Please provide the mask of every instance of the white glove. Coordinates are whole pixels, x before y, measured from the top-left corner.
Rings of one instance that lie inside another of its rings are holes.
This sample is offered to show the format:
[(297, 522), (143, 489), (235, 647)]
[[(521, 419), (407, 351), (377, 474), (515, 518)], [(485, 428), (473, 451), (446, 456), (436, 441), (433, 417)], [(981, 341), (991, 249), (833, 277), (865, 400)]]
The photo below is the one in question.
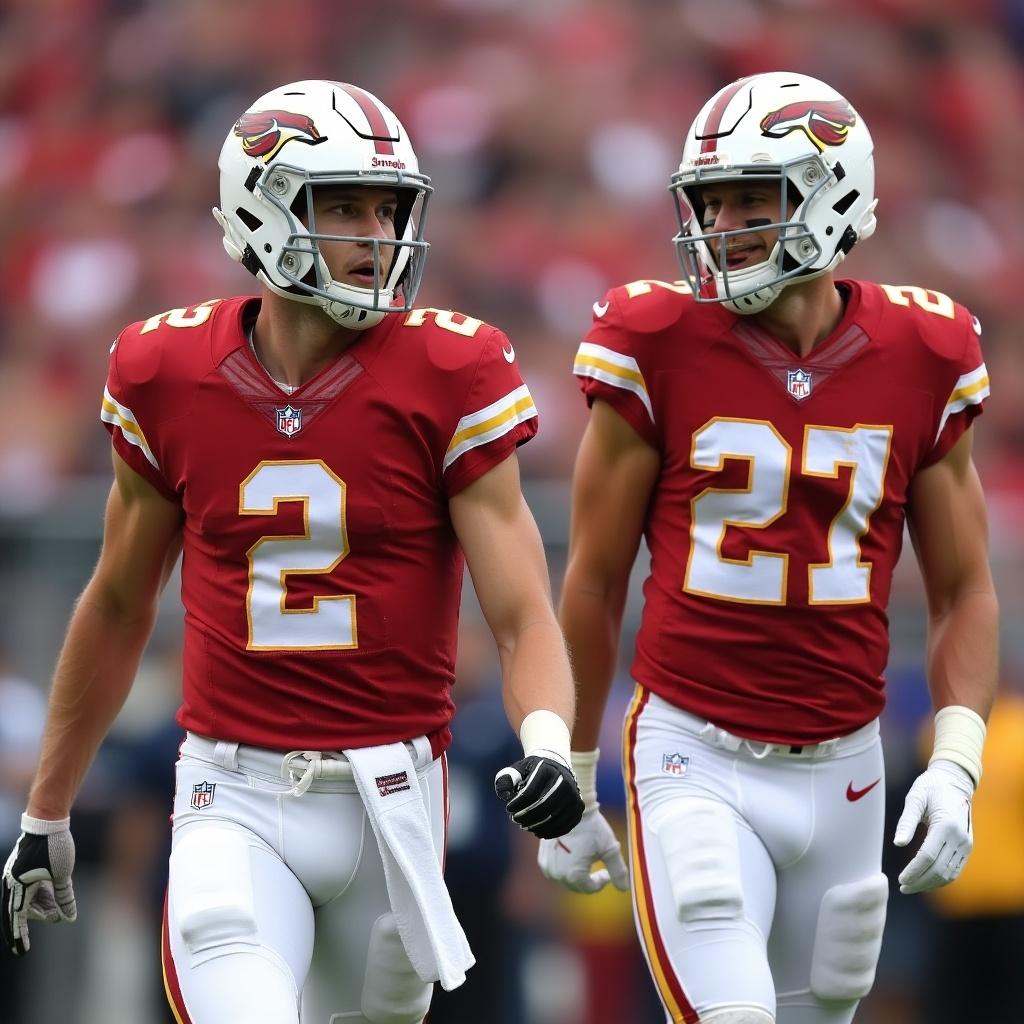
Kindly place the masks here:
[(60, 921), (73, 922), (78, 915), (71, 880), (75, 854), (69, 818), (54, 821), (37, 819), (23, 813), (21, 821), (22, 832), (5, 864), (0, 885), (2, 900), (0, 907), (0, 937), (16, 956), (24, 955), (30, 948), (28, 922), (33, 919), (52, 923)]
[[(628, 872), (620, 850), (620, 845), (612, 829), (595, 805), (586, 811), (578, 825), (561, 838), (541, 840), (537, 862), (544, 875), (574, 891), (585, 893), (599, 892), (610, 880), (619, 890), (627, 891), (629, 887)], [(595, 860), (602, 860), (607, 867), (591, 872)]]
[[(585, 893), (596, 893), (611, 881), (619, 890), (628, 891), (628, 874), (616, 835), (600, 813), (596, 793), (596, 780), (599, 750), (589, 751), (572, 751), (570, 755), (572, 768), (578, 781), (584, 808), (583, 816), (571, 831), (559, 838), (541, 840), (538, 853), (538, 864), (544, 876), (574, 891)], [(602, 860), (606, 867), (591, 872), (595, 860)]]
[(894, 844), (899, 847), (906, 846), (911, 840), (919, 823), (924, 822), (927, 830), (919, 851), (899, 875), (900, 891), (905, 894), (917, 893), (941, 887), (957, 879), (973, 846), (971, 811), (975, 785), (970, 775), (955, 762), (940, 759), (932, 761), (927, 770), (916, 779), (908, 793), (903, 811), (896, 827)]

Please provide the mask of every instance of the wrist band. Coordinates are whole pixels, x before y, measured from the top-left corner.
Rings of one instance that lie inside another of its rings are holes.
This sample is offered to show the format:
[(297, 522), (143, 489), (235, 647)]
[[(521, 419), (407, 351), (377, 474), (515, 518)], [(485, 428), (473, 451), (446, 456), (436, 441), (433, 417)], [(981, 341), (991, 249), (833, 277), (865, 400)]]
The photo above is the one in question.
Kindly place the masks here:
[(929, 765), (938, 760), (949, 760), (961, 767), (972, 777), (976, 787), (982, 775), (981, 755), (986, 733), (986, 723), (976, 712), (964, 706), (954, 705), (942, 708), (935, 714), (935, 741)]
[(519, 736), (526, 756), (531, 756), (541, 750), (553, 753), (568, 766), (570, 765), (570, 734), (568, 726), (556, 713), (545, 709), (531, 711), (524, 719), (520, 728)]
[(70, 829), (70, 816), (57, 820), (38, 819), (23, 812), (21, 819), (21, 830), (27, 834), (40, 835), (52, 835)]
[(599, 805), (597, 800), (596, 785), (596, 775), (600, 749), (596, 749), (592, 751), (571, 751), (571, 766), (576, 777), (581, 796), (584, 801), (586, 811), (596, 809)]

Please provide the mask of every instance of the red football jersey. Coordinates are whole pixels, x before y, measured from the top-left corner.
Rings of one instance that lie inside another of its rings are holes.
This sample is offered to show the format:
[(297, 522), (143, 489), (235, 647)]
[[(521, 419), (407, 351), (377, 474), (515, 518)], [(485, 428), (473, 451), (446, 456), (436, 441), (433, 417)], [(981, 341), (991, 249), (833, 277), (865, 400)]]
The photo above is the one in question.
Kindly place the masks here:
[(362, 334), (341, 357), (289, 396), (273, 383), (256, 359), (246, 337), (260, 300), (241, 297), (172, 311), (125, 328), (112, 350), (102, 415), (119, 455), (185, 513), (181, 595), (185, 611), (183, 701), (177, 718), (184, 727), (216, 738), (276, 749), (345, 749), (431, 735), (436, 751), (447, 745), (463, 560), (448, 513), (448, 499), (497, 464), (536, 432), (537, 414), (506, 337), (492, 326), (451, 311), (421, 309), (388, 317)]
[(805, 744), (848, 733), (876, 717), (884, 705), (883, 678), (889, 647), (886, 611), (894, 567), (900, 554), (908, 486), (915, 472), (944, 456), (980, 411), (989, 388), (975, 317), (944, 295), (915, 287), (840, 281), (849, 301), (837, 329), (802, 359), (751, 321), (716, 305), (697, 305), (684, 284), (642, 281), (614, 289), (594, 309), (594, 323), (577, 354), (574, 371), (588, 400), (607, 400), (661, 455), (663, 468), (648, 509), (645, 536), (652, 557), (633, 669), (637, 681), (678, 706), (748, 738)]

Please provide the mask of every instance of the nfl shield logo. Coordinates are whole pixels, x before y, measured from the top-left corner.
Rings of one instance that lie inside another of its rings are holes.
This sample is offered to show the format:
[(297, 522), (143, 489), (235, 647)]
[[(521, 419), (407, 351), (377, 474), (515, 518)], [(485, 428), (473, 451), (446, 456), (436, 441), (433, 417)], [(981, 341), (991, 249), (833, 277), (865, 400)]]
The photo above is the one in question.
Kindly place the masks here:
[(812, 374), (798, 368), (799, 369), (787, 371), (787, 389), (790, 395), (799, 400), (801, 400), (809, 396), (811, 392), (812, 380)]
[(289, 403), (286, 407), (275, 409), (277, 430), (287, 437), (293, 437), (302, 427), (302, 410), (292, 407)]
[(664, 773), (678, 777), (685, 775), (689, 764), (689, 757), (685, 757), (678, 753), (664, 754), (662, 769)]
[(190, 804), (195, 809), (202, 809), (211, 805), (213, 801), (216, 785), (204, 781), (193, 786)]

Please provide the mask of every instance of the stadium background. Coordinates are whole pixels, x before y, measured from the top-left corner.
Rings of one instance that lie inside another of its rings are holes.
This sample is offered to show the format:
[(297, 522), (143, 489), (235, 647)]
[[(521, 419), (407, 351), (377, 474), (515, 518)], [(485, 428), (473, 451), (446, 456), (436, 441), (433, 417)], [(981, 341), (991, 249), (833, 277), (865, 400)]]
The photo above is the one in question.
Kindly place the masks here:
[[(541, 412), (542, 434), (521, 452), (526, 491), (544, 533), (557, 590), (564, 563), (569, 475), (586, 410), (568, 370), (591, 305), (610, 285), (639, 278), (678, 278), (670, 239), (675, 225), (666, 185), (688, 124), (706, 96), (741, 74), (783, 68), (820, 76), (848, 95), (875, 137), (879, 231), (847, 261), (847, 274), (946, 291), (979, 315), (994, 394), (976, 432), (976, 458), (989, 496), (994, 564), (1002, 602), (1005, 703), (1024, 688), (1024, 503), (1024, 364), (1019, 307), (1024, 266), (1024, 7), (1019, 0), (462, 0), (395, 0), (383, 5), (324, 0), (5, 0), (0, 15), (0, 838), (9, 848), (32, 762), (45, 687), (72, 603), (95, 559), (110, 470), (109, 441), (97, 418), (108, 347), (120, 326), (169, 308), (253, 290), (253, 280), (225, 257), (209, 208), (217, 201), (216, 157), (225, 132), (253, 98), (276, 84), (314, 76), (353, 81), (379, 94), (401, 117), (436, 188), (426, 229), (432, 248), (418, 304), (465, 310), (507, 330)], [(482, 962), (461, 1000), (439, 1001), (433, 1020), (539, 1024), (659, 1020), (635, 947), (626, 897), (609, 893), (589, 900), (554, 891), (532, 865), (533, 845), (505, 828), (487, 791), (508, 739), (498, 704), (493, 653), (468, 597), (454, 731), (451, 883)], [(0, 1001), (20, 990), (16, 1024), (157, 1024), (155, 946), (166, 824), (180, 614), (173, 583), (135, 690), (87, 782), (75, 812), (81, 916), (74, 928), (34, 928), (32, 955), (15, 975), (9, 956), (0, 959)], [(953, 916), (1018, 920), (1024, 910), (1024, 882), (1005, 867), (1024, 862), (1024, 778), (1013, 764), (988, 799), (991, 819), (1011, 824), (984, 855), (993, 886), (968, 885), (951, 904), (894, 896), (876, 991), (857, 1019), (869, 1024), (923, 1020), (928, 978), (948, 969), (939, 940)], [(893, 593), (890, 704), (884, 719), (892, 810), (915, 772), (927, 702), (920, 669), (925, 611), (912, 560), (903, 559)], [(609, 715), (602, 797), (616, 818), (615, 712)], [(626, 699), (627, 641), (615, 702)]]

